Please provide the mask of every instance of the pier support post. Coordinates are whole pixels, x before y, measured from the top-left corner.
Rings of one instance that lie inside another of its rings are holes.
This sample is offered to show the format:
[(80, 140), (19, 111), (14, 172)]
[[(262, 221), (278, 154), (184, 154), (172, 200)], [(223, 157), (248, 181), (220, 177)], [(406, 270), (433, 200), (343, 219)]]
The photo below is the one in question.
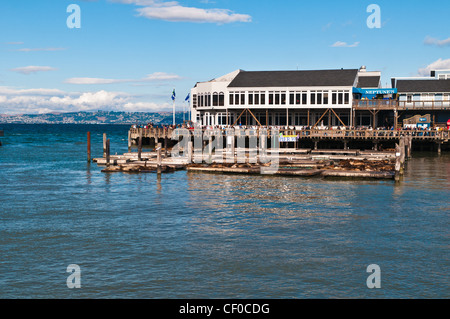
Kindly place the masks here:
[(168, 140), (167, 131), (164, 138), (164, 157), (167, 158), (168, 156)]
[(314, 150), (317, 150), (318, 148), (318, 142), (316, 139), (314, 142)]
[[(128, 152), (131, 152), (131, 143), (132, 145), (131, 138), (131, 130), (129, 130), (128, 133)], [(105, 137), (104, 138), (105, 140)]]
[(191, 164), (193, 160), (193, 142), (191, 141), (188, 142), (187, 156), (188, 164)]
[(404, 137), (400, 137), (399, 147), (400, 149), (400, 163), (401, 165), (400, 170), (400, 174), (403, 175), (404, 173), (405, 154), (405, 137), (403, 136)]
[(107, 134), (105, 133), (103, 133), (103, 158), (106, 158), (106, 148)]
[(406, 154), (407, 158), (411, 158), (412, 156), (412, 136), (408, 136), (407, 143), (407, 147)]
[(142, 128), (139, 129), (139, 133), (138, 150), (138, 161), (141, 161), (142, 159), (142, 137), (143, 139), (142, 134), (143, 136)]
[(348, 140), (344, 140), (344, 150), (347, 150), (348, 148)]
[(233, 163), (236, 163), (237, 161), (235, 153), (235, 140), (236, 142), (235, 134), (233, 134), (231, 140), (231, 158), (233, 159)]
[(396, 154), (395, 172), (395, 180), (397, 183), (400, 179), (401, 163), (401, 152), (399, 144), (395, 144)]
[(111, 140), (107, 139), (106, 144), (106, 165), (109, 169), (110, 163), (110, 141)]
[(92, 162), (91, 161), (91, 136), (90, 132), (87, 132), (87, 151), (88, 163)]
[(162, 158), (161, 154), (162, 149), (162, 145), (160, 142), (157, 147), (157, 174), (161, 174), (161, 170)]
[(438, 142), (437, 145), (437, 149), (438, 155), (441, 155), (441, 146), (442, 142)]
[(209, 138), (208, 150), (209, 160), (208, 158), (209, 163), (212, 163), (212, 159), (213, 147), (213, 139), (211, 135)]

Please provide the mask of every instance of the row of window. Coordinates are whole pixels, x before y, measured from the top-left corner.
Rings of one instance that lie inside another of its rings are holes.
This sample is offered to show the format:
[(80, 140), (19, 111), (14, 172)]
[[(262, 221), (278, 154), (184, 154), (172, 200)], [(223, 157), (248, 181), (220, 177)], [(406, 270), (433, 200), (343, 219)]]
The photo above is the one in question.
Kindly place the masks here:
[[(311, 114), (309, 121), (307, 113), (295, 113), (287, 115), (286, 113), (271, 113), (267, 118), (265, 113), (260, 113), (256, 112), (254, 115), (262, 125), (266, 125), (266, 121), (268, 121), (267, 125), (289, 125), (302, 126), (313, 125), (321, 118), (321, 125), (331, 125), (338, 126), (342, 123), (334, 116), (321, 117), (320, 113)], [(227, 121), (227, 113), (219, 113), (215, 114), (205, 113), (203, 114), (197, 113), (197, 123), (201, 123), (203, 125), (232, 125), (237, 117), (236, 114), (228, 113), (228, 124)], [(256, 125), (257, 123), (253, 117), (248, 117), (242, 116), (236, 124), (249, 125)], [(349, 114), (345, 112), (337, 112), (339, 118), (347, 125), (349, 125)], [(370, 115), (367, 115), (367, 117), (370, 123)], [(289, 123), (287, 123), (287, 119), (289, 119)]]
[[(350, 91), (322, 91), (291, 91), (287, 92), (281, 91), (271, 91), (267, 92), (263, 91), (237, 92), (229, 92), (229, 106), (248, 105), (295, 105), (329, 105), (330, 103), (334, 105), (338, 104), (341, 105), (350, 103)], [(213, 94), (205, 93), (193, 95), (193, 101), (194, 107), (224, 106), (225, 102), (225, 96), (223, 92), (218, 93), (214, 92)]]
[(413, 102), (415, 101), (419, 102), (420, 101), (450, 101), (450, 94), (444, 94), (440, 93), (434, 94), (436, 93), (424, 93), (420, 94), (400, 94), (399, 97), (399, 101)]

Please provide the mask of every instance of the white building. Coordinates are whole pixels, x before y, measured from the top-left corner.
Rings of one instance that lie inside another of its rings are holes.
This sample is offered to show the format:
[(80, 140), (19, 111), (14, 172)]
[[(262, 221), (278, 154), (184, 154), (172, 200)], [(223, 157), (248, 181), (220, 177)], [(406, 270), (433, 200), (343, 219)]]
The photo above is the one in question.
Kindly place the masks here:
[(435, 107), (450, 106), (450, 70), (435, 70), (431, 72), (430, 77), (404, 77), (392, 78), (392, 86), (398, 89), (398, 98), (400, 106), (417, 107)]
[(352, 115), (353, 89), (357, 87), (380, 88), (380, 72), (367, 72), (363, 66), (361, 69), (318, 70), (306, 71), (254, 71), (250, 72), (238, 70), (210, 81), (197, 83), (191, 91), (191, 117), (194, 122), (203, 126), (253, 125), (272, 126), (289, 126), (293, 127), (312, 126), (352, 126), (354, 118)]

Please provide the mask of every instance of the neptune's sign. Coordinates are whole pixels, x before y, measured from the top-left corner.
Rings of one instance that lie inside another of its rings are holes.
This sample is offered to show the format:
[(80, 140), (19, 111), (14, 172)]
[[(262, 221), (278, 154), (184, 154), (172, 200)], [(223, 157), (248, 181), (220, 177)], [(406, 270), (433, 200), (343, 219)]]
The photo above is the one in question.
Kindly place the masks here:
[(377, 89), (367, 89), (353, 88), (353, 93), (357, 93), (365, 95), (378, 95), (393, 94), (397, 94), (397, 88), (393, 88)]

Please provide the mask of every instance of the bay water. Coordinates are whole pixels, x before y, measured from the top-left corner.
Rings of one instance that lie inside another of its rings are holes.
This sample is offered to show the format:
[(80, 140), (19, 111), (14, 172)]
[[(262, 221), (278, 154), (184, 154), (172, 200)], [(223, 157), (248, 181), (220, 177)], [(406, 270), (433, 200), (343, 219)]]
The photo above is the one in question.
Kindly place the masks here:
[[(299, 298), (449, 298), (449, 268), (450, 154), (415, 153), (407, 165), (405, 176), (399, 184), (392, 181), (205, 174), (182, 171), (162, 175), (148, 174), (102, 173), (97, 164), (87, 164), (86, 133), (91, 132), (93, 157), (102, 157), (102, 135), (106, 132), (111, 141), (111, 154), (127, 153), (127, 132), (130, 126), (112, 125), (30, 125), (6, 124), (0, 126), (5, 132), (0, 149), (0, 298), (183, 298), (291, 299)], [(367, 266), (377, 264), (381, 271), (381, 289), (369, 289), (366, 282), (368, 277)], [(67, 285), (67, 267), (73, 264), (80, 266), (81, 289), (69, 289)]]

